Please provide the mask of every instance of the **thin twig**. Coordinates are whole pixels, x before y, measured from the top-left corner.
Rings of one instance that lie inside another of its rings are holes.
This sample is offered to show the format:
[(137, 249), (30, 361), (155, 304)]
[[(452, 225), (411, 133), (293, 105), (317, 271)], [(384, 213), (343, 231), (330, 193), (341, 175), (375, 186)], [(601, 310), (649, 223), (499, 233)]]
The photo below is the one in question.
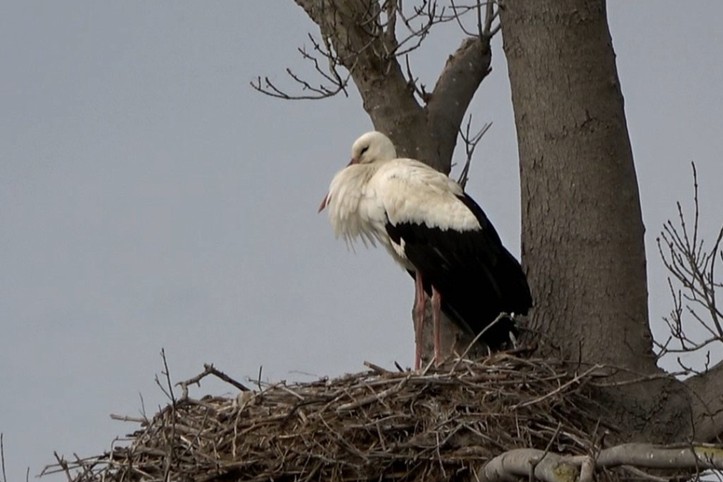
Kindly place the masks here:
[(207, 376), (212, 375), (229, 384), (237, 388), (241, 391), (249, 391), (250, 389), (221, 371), (216, 369), (212, 364), (204, 364), (204, 371), (193, 377), (187, 380), (179, 382), (175, 385), (181, 387), (183, 392), (182, 399), (188, 398), (188, 386), (194, 384), (200, 386), (200, 381)]
[[(699, 352), (713, 344), (723, 343), (723, 314), (717, 302), (717, 291), (722, 285), (716, 279), (715, 269), (718, 258), (723, 259), (723, 251), (720, 246), (723, 241), (723, 226), (719, 231), (711, 248), (705, 249), (705, 243), (700, 234), (700, 219), (699, 186), (696, 166), (692, 162), (693, 190), (693, 206), (692, 223), (688, 222), (680, 202), (676, 203), (677, 213), (677, 224), (670, 220), (665, 223), (660, 235), (656, 241), (663, 265), (669, 273), (668, 285), (673, 303), (673, 307), (669, 315), (663, 318), (670, 332), (668, 338), (663, 342), (655, 342), (658, 358), (673, 354)], [(691, 375), (699, 371), (687, 366), (679, 359), (679, 365)], [(708, 333), (702, 337), (698, 336), (694, 338), (691, 333)], [(706, 351), (706, 368), (708, 365), (710, 352)], [(690, 329), (696, 325), (703, 330)]]
[(491, 127), (492, 123), (485, 123), (482, 128), (474, 134), (470, 133), (471, 128), (472, 116), (469, 115), (464, 132), (460, 127), (460, 136), (464, 143), (466, 156), (464, 165), (461, 171), (458, 180), (458, 182), (464, 189), (469, 178), (469, 172), (474, 153), (478, 145), (482, 138)]
[(468, 345), (464, 352), (458, 358), (450, 371), (450, 375), (456, 370), (461, 362), (466, 359), (466, 357), (474, 346), (478, 343), (482, 336), (492, 327), (499, 322), (504, 318), (509, 318), (509, 314), (502, 312), (489, 324), (482, 330), (478, 333)]
[(8, 482), (7, 477), (5, 464), (4, 441), (4, 434), (0, 431), (0, 465), (2, 478), (2, 482)]

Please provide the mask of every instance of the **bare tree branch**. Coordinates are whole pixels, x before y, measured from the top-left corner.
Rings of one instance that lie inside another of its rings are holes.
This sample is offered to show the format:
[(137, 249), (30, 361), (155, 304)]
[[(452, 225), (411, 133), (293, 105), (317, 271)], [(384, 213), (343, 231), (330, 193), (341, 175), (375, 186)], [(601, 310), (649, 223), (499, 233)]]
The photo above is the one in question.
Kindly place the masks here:
[[(380, 11), (378, 3), (368, 0), (353, 2), (335, 2), (331, 0), (295, 0), (319, 27), (323, 38), (327, 39), (335, 54), (339, 64), (348, 70), (363, 99), (365, 108), (371, 117), (376, 127), (389, 134), (401, 152), (412, 155), (404, 149), (412, 145), (410, 141), (403, 142), (403, 136), (399, 134), (409, 128), (420, 129), (423, 125), (423, 114), (421, 106), (417, 103), (393, 51), (399, 47), (392, 30), (394, 23), (387, 22), (387, 31), (383, 30), (378, 17)], [(385, 12), (391, 11), (389, 6)]]
[[(315, 44), (314, 52), (306, 57), (328, 85), (319, 85), (304, 80), (291, 72), (287, 72), (306, 94), (292, 97), (268, 79), (257, 79), (253, 85), (256, 89), (284, 99), (296, 98), (309, 99), (326, 97), (345, 91), (347, 78), (337, 72), (337, 67), (344, 67), (356, 85), (375, 127), (389, 135), (401, 155), (419, 159), (444, 172), (449, 171), (459, 128), (473, 95), (490, 69), (491, 56), (489, 41), (496, 31), (493, 25), (497, 15), (492, 3), (474, 2), (469, 5), (452, 4), (452, 9), (443, 8), (438, 1), (425, 0), (405, 12), (399, 0), (342, 2), (333, 0), (294, 0), (319, 27), (323, 44)], [(417, 48), (435, 25), (452, 21), (461, 22), (461, 17), (468, 13), (476, 13), (476, 32), (463, 28), (470, 35), (450, 57), (431, 94), (420, 84), (407, 63), (406, 75), (397, 59)], [(329, 59), (330, 67), (326, 73), (315, 58), (321, 55)]]
[[(448, 21), (444, 16), (444, 8), (440, 14), (437, 13), (437, 2), (430, 2), (425, 0), (421, 7), (415, 7), (413, 15), (409, 17), (405, 15), (402, 9), (397, 10), (407, 30), (407, 36), (396, 43), (393, 53), (398, 56), (406, 55), (418, 48), (425, 39), (434, 25)], [(417, 26), (412, 25), (414, 20), (421, 20), (421, 24)], [(393, 3), (398, 3), (393, 0), (387, 0)]]
[[(441, 129), (458, 131), (468, 107), (481, 82), (490, 73), (491, 53), (489, 46), (489, 38), (474, 37), (465, 39), (455, 53), (448, 60), (433, 90), (430, 101), (427, 107), (431, 123)], [(451, 155), (456, 144), (444, 145), (445, 151), (443, 155)]]
[[(342, 75), (339, 71), (339, 65), (335, 55), (327, 42), (322, 46), (310, 33), (308, 37), (312, 45), (312, 53), (303, 47), (297, 49), (303, 58), (312, 64), (316, 73), (322, 78), (323, 83), (314, 86), (287, 67), (286, 74), (300, 87), (302, 92), (309, 92), (309, 94), (291, 94), (287, 91), (279, 87), (267, 77), (261, 78), (260, 76), (254, 81), (250, 82), (251, 87), (263, 94), (285, 100), (317, 100), (333, 96), (341, 92), (348, 98), (347, 88), (350, 76), (348, 72)], [(327, 70), (321, 66), (320, 58), (324, 59), (328, 65)]]
[(493, 123), (485, 123), (477, 133), (471, 135), (471, 126), (472, 116), (470, 115), (466, 124), (465, 130), (460, 129), (460, 136), (464, 142), (466, 158), (465, 159), (465, 163), (458, 178), (458, 183), (464, 188), (469, 178), (469, 171), (471, 166), (471, 162), (478, 144), (486, 133), (491, 127)]
[[(664, 319), (671, 333), (664, 343), (656, 342), (658, 358), (673, 354), (695, 353), (706, 349), (707, 362), (704, 368), (708, 368), (710, 354), (709, 349), (710, 345), (723, 343), (723, 313), (717, 301), (717, 290), (723, 286), (715, 277), (716, 262), (719, 258), (723, 259), (721, 244), (723, 240), (723, 226), (719, 231), (714, 243), (708, 250), (699, 232), (700, 212), (697, 170), (692, 163), (694, 191), (693, 196), (694, 200), (692, 225), (688, 221), (680, 203), (677, 203), (677, 224), (670, 220), (666, 222), (660, 235), (656, 240), (663, 265), (669, 272), (668, 283), (674, 307)], [(679, 357), (678, 364), (691, 373), (697, 373), (691, 367), (687, 367)], [(701, 332), (697, 325), (706, 334), (702, 337), (693, 335)]]

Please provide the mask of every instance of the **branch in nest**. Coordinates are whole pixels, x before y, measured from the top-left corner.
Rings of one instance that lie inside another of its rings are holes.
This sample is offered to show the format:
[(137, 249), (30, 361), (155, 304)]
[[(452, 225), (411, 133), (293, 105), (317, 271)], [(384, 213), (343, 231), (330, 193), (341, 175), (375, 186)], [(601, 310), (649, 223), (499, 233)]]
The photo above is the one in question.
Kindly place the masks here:
[(200, 386), (200, 381), (207, 376), (212, 375), (227, 383), (228, 383), (243, 392), (249, 391), (250, 389), (241, 383), (235, 380), (223, 372), (217, 369), (211, 364), (204, 364), (204, 371), (197, 375), (187, 380), (179, 382), (175, 385), (182, 387), (182, 399), (188, 399), (188, 386), (194, 384)]
[(167, 359), (165, 353), (165, 351), (162, 347), (161, 352), (161, 356), (163, 363), (163, 371), (160, 373), (164, 376), (165, 387), (161, 382), (161, 381), (157, 375), (155, 377), (155, 382), (167, 398), (171, 400), (172, 406), (176, 406), (176, 398), (173, 389), (173, 385), (170, 378), (170, 371), (168, 366)]

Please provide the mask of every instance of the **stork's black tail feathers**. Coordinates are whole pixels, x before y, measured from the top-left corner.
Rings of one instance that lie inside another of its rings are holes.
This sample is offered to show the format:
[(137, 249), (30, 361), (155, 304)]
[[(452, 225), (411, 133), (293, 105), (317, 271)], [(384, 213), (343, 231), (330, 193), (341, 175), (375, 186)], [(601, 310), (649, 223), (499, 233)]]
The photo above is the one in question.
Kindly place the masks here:
[(442, 310), (450, 319), (475, 337), (482, 332), (480, 339), (494, 352), (511, 346), (511, 337), (517, 337), (519, 332), (511, 315), (526, 315), (532, 305), (532, 299), (526, 277), (520, 265), (512, 255), (506, 251), (492, 271), (484, 276), (470, 276), (454, 286), (444, 284), (444, 290), (438, 288), (442, 296)]

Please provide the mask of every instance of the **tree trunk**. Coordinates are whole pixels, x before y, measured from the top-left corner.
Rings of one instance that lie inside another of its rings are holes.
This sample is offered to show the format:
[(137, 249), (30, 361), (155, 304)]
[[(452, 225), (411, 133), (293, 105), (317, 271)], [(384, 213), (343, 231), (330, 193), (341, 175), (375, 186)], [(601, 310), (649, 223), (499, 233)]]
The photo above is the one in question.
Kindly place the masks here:
[(648, 322), (644, 232), (636, 177), (610, 34), (607, 26), (605, 3), (600, 0), (549, 0), (534, 2), (507, 0), (501, 12), (505, 53), (508, 61), (520, 156), (522, 207), (522, 252), (535, 302), (531, 326), (541, 334), (543, 346), (559, 348), (565, 358), (593, 363), (607, 363), (644, 373), (657, 372)]
[[(663, 377), (652, 351), (652, 338), (648, 322), (644, 233), (637, 182), (625, 117), (623, 101), (603, 0), (507, 0), (501, 10), (504, 49), (508, 62), (519, 147), (522, 203), (522, 254), (535, 303), (530, 322), (532, 330), (538, 332), (542, 352), (576, 362), (614, 366), (623, 369), (613, 374), (615, 379), (638, 377), (642, 374)], [(596, 400), (608, 409), (611, 418), (620, 428), (621, 438), (665, 441), (689, 433), (689, 397), (680, 384), (671, 378), (655, 378), (645, 382), (601, 389)]]

